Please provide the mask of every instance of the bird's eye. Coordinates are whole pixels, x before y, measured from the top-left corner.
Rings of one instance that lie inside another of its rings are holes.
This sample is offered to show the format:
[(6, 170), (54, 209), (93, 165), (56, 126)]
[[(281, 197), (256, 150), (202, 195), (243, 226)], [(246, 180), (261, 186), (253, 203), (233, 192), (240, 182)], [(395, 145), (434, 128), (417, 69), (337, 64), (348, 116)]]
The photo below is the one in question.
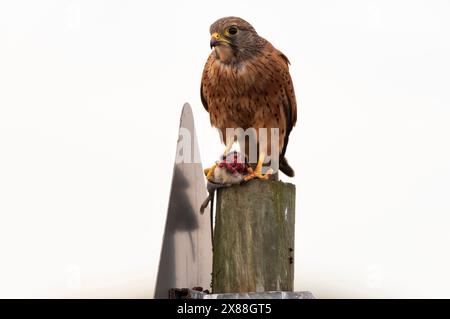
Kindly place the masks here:
[(238, 28), (234, 26), (232, 26), (227, 29), (227, 33), (230, 35), (236, 35), (238, 32)]

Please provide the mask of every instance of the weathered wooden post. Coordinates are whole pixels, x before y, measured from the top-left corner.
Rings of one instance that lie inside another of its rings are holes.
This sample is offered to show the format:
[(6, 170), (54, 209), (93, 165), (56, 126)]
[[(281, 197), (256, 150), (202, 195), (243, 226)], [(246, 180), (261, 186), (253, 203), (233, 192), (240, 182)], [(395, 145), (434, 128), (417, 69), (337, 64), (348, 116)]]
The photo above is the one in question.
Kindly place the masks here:
[(213, 268), (212, 288), (214, 293), (262, 292), (267, 291), (292, 291), (294, 275), (294, 240), (295, 218), (295, 185), (278, 181), (253, 180), (247, 183), (219, 190), (217, 196), (216, 214), (214, 235)]

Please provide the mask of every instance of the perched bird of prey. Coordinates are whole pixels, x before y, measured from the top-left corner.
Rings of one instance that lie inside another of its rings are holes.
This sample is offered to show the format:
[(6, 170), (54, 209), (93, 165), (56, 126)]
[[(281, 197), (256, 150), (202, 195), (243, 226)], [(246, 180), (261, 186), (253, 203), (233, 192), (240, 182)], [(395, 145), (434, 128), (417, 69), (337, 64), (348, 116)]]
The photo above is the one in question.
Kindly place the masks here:
[[(211, 124), (220, 130), (224, 138), (226, 134), (226, 128), (241, 128), (245, 130), (249, 128), (279, 128), (279, 169), (288, 176), (294, 176), (294, 171), (289, 165), (285, 157), (286, 148), (288, 143), (289, 135), (297, 120), (297, 107), (294, 89), (289, 70), (289, 61), (287, 57), (273, 46), (270, 42), (258, 35), (252, 25), (239, 17), (226, 17), (218, 20), (211, 25), (210, 30), (211, 36), (210, 45), (213, 49), (207, 60), (202, 76), (201, 87), (201, 98), (204, 108), (209, 112)], [(258, 161), (255, 169), (247, 179), (256, 178), (267, 179), (270, 173), (262, 174), (264, 158), (271, 153), (270, 144), (271, 137), (268, 135), (268, 143), (264, 145), (258, 145)], [(233, 143), (227, 142), (224, 154), (227, 155)], [(215, 166), (204, 172), (211, 176)]]

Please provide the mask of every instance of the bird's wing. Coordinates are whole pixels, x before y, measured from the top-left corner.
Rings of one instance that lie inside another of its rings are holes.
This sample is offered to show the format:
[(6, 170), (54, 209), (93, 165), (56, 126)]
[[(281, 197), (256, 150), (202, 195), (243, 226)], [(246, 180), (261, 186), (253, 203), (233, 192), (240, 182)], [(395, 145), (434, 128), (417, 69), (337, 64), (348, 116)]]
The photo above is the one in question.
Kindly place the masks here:
[(209, 80), (207, 76), (208, 70), (210, 68), (211, 64), (211, 56), (208, 58), (203, 71), (201, 83), (200, 92), (201, 101), (205, 109), (205, 110), (209, 112), (208, 104), (205, 96), (207, 95), (208, 86)]
[(284, 82), (284, 87), (285, 93), (287, 97), (287, 102), (286, 109), (288, 116), (289, 120), (287, 127), (289, 133), (295, 125), (297, 120), (297, 105), (294, 88), (293, 84), (292, 79), (289, 72), (289, 66), (290, 62), (284, 54), (280, 52), (280, 56), (284, 62), (285, 66), (282, 69), (282, 74)]
[(202, 81), (200, 89), (200, 93), (201, 101), (206, 111), (208, 111), (208, 106), (207, 102), (203, 93), (203, 78)]
[(289, 135), (292, 129), (295, 125), (297, 120), (297, 105), (293, 83), (289, 71), (289, 65), (290, 63), (288, 59), (284, 54), (277, 50), (278, 54), (277, 64), (280, 69), (280, 80), (282, 89), (284, 94), (282, 94), (283, 108), (285, 115), (286, 123), (286, 132), (283, 145), (282, 152), (281, 156), (284, 156), (287, 146), (289, 139)]

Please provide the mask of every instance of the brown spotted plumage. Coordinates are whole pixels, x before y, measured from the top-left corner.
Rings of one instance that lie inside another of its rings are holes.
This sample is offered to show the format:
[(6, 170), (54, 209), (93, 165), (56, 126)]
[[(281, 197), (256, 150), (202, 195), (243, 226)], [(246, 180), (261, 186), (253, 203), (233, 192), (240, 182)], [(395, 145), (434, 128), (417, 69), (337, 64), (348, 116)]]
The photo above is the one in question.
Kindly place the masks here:
[[(288, 142), (289, 135), (297, 119), (297, 107), (293, 84), (289, 72), (289, 61), (285, 55), (275, 48), (266, 40), (259, 36), (249, 23), (239, 18), (233, 17), (218, 19), (211, 27), (211, 45), (214, 49), (208, 58), (203, 72), (201, 86), (201, 97), (203, 105), (210, 115), (211, 125), (221, 130), (224, 137), (226, 128), (269, 128), (279, 128), (280, 170), (290, 177), (294, 175), (292, 168), (288, 165), (284, 156)], [(270, 154), (270, 135), (267, 148), (260, 146), (259, 152), (264, 156)], [(262, 177), (260, 170), (257, 177)]]

